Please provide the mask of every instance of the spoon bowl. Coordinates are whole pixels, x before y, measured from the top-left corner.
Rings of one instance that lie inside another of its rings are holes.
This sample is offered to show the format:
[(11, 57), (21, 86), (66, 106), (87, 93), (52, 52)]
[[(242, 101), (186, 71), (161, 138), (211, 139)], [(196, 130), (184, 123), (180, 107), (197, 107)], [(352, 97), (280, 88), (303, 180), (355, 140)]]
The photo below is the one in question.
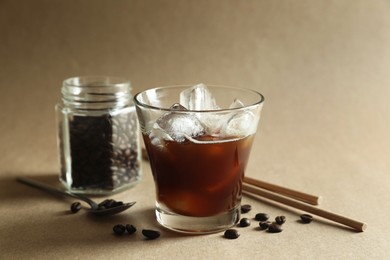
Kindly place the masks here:
[(83, 195), (79, 194), (71, 193), (70, 191), (66, 191), (55, 188), (43, 183), (24, 177), (18, 177), (16, 180), (24, 184), (43, 190), (52, 194), (66, 196), (76, 198), (81, 200), (87, 203), (90, 207), (89, 212), (95, 215), (104, 216), (112, 215), (117, 214), (124, 211), (133, 206), (137, 202), (121, 203), (116, 203), (115, 205), (108, 207), (102, 207), (97, 203), (91, 199)]

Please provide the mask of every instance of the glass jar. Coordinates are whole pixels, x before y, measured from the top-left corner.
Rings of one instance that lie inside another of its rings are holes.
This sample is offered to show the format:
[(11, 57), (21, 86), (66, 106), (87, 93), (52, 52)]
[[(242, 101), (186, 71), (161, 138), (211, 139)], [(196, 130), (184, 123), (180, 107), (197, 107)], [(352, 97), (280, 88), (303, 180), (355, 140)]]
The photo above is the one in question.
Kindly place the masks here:
[(61, 91), (62, 102), (56, 105), (58, 128), (58, 143), (60, 162), (60, 179), (67, 189), (75, 193), (96, 194), (103, 195), (115, 193), (131, 187), (141, 179), (141, 155), (139, 126), (131, 92), (130, 82), (119, 78), (100, 76), (88, 76), (86, 77), (75, 77), (64, 80)]

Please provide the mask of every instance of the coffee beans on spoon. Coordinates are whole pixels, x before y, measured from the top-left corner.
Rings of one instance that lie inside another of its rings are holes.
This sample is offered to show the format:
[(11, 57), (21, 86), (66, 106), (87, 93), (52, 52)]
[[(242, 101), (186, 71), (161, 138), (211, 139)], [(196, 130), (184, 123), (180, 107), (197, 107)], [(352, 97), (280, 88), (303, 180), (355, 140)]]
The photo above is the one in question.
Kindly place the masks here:
[(124, 203), (121, 201), (117, 201), (113, 199), (107, 199), (98, 204), (98, 208), (101, 209), (107, 209), (112, 208), (123, 205)]

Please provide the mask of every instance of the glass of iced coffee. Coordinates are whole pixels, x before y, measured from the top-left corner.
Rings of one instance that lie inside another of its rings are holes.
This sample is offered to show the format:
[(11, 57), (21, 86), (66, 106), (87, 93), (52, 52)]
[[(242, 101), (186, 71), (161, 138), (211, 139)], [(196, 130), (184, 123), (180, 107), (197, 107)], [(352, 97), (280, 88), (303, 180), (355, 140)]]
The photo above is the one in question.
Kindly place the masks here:
[(203, 84), (192, 86), (181, 86), (163, 87), (150, 89), (137, 94), (134, 99), (145, 145), (148, 154), (156, 189), (156, 213), (157, 221), (168, 229), (186, 233), (210, 233), (224, 230), (236, 224), (240, 217), (240, 208), (242, 184), (253, 141), (257, 128), (264, 100), (261, 94), (253, 90), (220, 86), (207, 86)]

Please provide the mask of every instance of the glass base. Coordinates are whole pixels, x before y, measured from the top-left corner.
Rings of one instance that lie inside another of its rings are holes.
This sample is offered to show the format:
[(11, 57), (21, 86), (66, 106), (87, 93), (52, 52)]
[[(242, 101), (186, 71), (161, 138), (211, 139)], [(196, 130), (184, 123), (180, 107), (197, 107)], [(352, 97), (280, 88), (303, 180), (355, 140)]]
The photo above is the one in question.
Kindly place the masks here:
[(156, 212), (157, 221), (164, 227), (171, 230), (182, 233), (191, 234), (203, 234), (214, 233), (218, 232), (223, 231), (237, 224), (240, 218), (240, 203), (233, 209), (225, 213), (208, 217), (196, 217), (186, 216), (178, 214), (165, 210), (156, 202), (156, 207), (155, 214)]

